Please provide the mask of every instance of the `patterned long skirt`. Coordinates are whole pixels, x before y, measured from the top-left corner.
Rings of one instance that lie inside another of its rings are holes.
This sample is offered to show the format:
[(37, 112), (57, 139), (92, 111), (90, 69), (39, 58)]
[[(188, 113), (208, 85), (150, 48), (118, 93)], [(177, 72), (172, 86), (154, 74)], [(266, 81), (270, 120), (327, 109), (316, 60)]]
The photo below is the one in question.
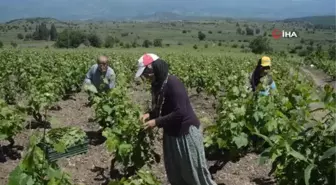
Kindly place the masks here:
[(163, 144), (164, 160), (168, 181), (173, 185), (217, 185), (211, 178), (210, 172), (207, 167), (204, 149), (202, 132), (194, 126), (189, 127), (189, 134), (178, 137), (169, 136), (165, 134), (163, 136)]

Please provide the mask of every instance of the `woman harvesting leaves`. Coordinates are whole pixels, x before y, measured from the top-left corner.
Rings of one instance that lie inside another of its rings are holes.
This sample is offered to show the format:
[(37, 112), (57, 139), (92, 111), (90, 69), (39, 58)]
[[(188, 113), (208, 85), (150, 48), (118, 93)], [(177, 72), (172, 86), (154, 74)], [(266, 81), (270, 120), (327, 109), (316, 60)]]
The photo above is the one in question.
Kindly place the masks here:
[(139, 67), (135, 77), (137, 78), (141, 76), (151, 81), (152, 101), (152, 111), (142, 116), (141, 119), (144, 124), (145, 128), (152, 128), (156, 126), (164, 129), (163, 142), (164, 162), (168, 179), (172, 185), (216, 185), (211, 179), (210, 173), (207, 168), (203, 143), (203, 138), (199, 129), (200, 123), (192, 108), (185, 88), (181, 81), (175, 76), (168, 74), (168, 64), (164, 61), (154, 54), (146, 54), (139, 58)]
[(258, 88), (257, 88), (259, 84), (262, 84), (264, 89), (260, 91), (259, 90), (259, 94), (267, 96), (270, 94), (270, 89), (276, 89), (276, 87), (275, 82), (274, 82), (270, 73), (271, 65), (271, 60), (269, 57), (265, 56), (260, 59), (259, 60), (257, 65), (251, 77), (251, 83), (252, 89), (254, 92), (257, 91)]

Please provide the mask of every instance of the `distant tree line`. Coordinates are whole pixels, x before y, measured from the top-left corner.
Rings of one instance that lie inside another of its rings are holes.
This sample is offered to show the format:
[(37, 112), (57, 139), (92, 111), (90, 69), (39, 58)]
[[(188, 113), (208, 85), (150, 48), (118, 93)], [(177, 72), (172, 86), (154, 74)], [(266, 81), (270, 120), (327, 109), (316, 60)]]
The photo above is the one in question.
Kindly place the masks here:
[[(149, 39), (144, 40), (142, 44), (138, 44), (137, 40), (135, 40), (130, 43), (125, 43), (121, 41), (116, 37), (111, 36), (107, 36), (104, 41), (100, 38), (97, 34), (93, 33), (86, 34), (85, 32), (77, 30), (66, 29), (59, 33), (57, 39), (55, 43), (55, 47), (62, 48), (76, 48), (80, 46), (82, 44), (85, 46), (90, 46), (98, 48), (104, 47), (107, 48), (119, 47), (128, 48), (134, 47), (132, 48), (141, 47), (139, 46), (148, 48), (152, 46), (157, 47), (163, 47), (163, 40), (158, 38), (153, 40), (154, 41), (147, 40)], [(168, 46), (170, 45), (165, 45)]]
[[(28, 40), (44, 40), (49, 41), (47, 40), (56, 41), (58, 36), (57, 30), (54, 24), (52, 24), (50, 29), (48, 29), (46, 23), (42, 23), (38, 25), (37, 25), (34, 32), (32, 33), (33, 34), (29, 33), (24, 36), (22, 35), (24, 34), (20, 33), (17, 36), (17, 38), (21, 40), (21, 39)], [(26, 27), (25, 28), (25, 32), (27, 32)]]
[(46, 23), (41, 23), (41, 24), (36, 26), (35, 31), (32, 35), (32, 39), (37, 40), (49, 40), (56, 41), (58, 36), (56, 28), (54, 24), (52, 24), (50, 30), (47, 27)]

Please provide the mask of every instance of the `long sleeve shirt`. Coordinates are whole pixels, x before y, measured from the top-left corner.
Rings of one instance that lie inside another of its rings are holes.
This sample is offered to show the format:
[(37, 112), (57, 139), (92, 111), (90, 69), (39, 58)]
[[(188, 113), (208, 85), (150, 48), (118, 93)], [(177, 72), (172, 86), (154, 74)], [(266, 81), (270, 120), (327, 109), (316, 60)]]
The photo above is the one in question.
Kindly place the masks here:
[[(199, 128), (200, 123), (196, 115), (193, 110), (187, 93), (185, 88), (183, 84), (176, 76), (170, 75), (166, 84), (163, 90), (165, 99), (164, 103), (162, 106), (161, 117), (155, 118), (157, 126), (160, 128), (163, 128), (165, 133), (171, 136), (178, 136), (182, 135), (187, 134), (191, 125), (193, 125)], [(151, 119), (155, 119), (152, 116)]]
[[(115, 87), (115, 76), (116, 76), (112, 68), (110, 67), (108, 67), (106, 73), (101, 72), (98, 67), (98, 64), (94, 64), (86, 74), (85, 83), (93, 84), (96, 87), (99, 92), (100, 89), (104, 90), (107, 90)], [(108, 83), (106, 84), (104, 84), (104, 79), (106, 78)], [(99, 87), (103, 84), (103, 88)]]
[(270, 90), (272, 89), (276, 89), (276, 85), (274, 81), (272, 81), (272, 82), (264, 91), (260, 91), (259, 94), (261, 95), (268, 96), (270, 94)]

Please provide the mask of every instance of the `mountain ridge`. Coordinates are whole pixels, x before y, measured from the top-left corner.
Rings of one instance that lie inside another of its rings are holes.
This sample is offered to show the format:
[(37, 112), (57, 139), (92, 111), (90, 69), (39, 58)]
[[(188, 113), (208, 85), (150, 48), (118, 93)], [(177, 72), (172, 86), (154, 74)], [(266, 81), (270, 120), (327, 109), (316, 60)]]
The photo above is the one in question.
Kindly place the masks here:
[(50, 0), (46, 1), (38, 0), (18, 0), (4, 1), (0, 1), (0, 21), (5, 22), (13, 19), (35, 17), (53, 17), (62, 21), (71, 20), (104, 19), (129, 19), (141, 14), (151, 14), (157, 12), (174, 12), (186, 16), (201, 16), (222, 17), (245, 18), (249, 18), (282, 19), (296, 17), (313, 16), (335, 14), (335, 0), (291, 0), (273, 1), (265, 0), (228, 0), (224, 1), (220, 0), (207, 0), (206, 3), (201, 0), (185, 0), (181, 1), (173, 0), (125, 0), (121, 1), (113, 0), (70, 0)]
[[(74, 20), (70, 21), (92, 22), (99, 21), (105, 22), (103, 21), (181, 21), (179, 20), (187, 21), (210, 20), (251, 20), (255, 21), (280, 22), (284, 22), (286, 23), (295, 22), (317, 24), (331, 25), (335, 25), (336, 16), (331, 15), (317, 16), (312, 16), (296, 17), (278, 20), (270, 20), (259, 18), (241, 18), (223, 17), (201, 16), (187, 16), (172, 12), (155, 12), (151, 14), (145, 14), (139, 15), (132, 17), (127, 18), (111, 19), (107, 18), (101, 19)], [(41, 22), (45, 21), (50, 22), (56, 22), (65, 23), (65, 21), (61, 20), (51, 17), (29, 17), (31, 18), (26, 18), (14, 19), (6, 22), (6, 24), (16, 23), (22, 21), (36, 21)]]

